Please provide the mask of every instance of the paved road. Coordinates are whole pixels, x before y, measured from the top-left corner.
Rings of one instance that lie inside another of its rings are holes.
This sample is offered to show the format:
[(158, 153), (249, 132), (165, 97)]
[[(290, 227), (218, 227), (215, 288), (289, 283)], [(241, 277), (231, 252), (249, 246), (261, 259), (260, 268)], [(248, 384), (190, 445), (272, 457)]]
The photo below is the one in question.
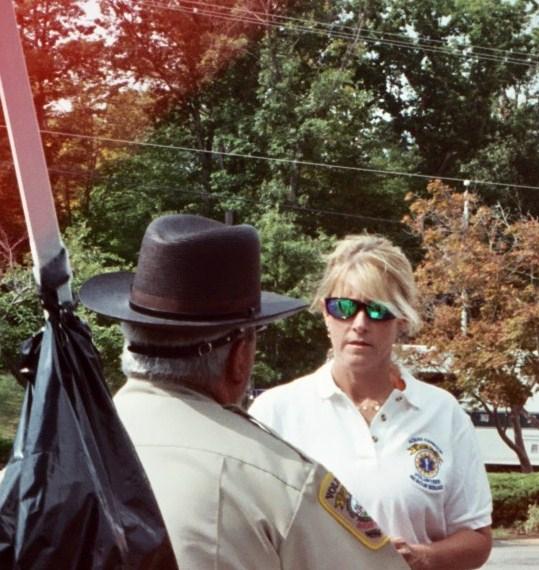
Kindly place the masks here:
[(498, 540), (494, 541), (494, 547), (487, 564), (483, 566), (484, 569), (513, 570), (529, 570), (533, 568), (539, 570), (539, 539), (517, 539), (515, 540)]

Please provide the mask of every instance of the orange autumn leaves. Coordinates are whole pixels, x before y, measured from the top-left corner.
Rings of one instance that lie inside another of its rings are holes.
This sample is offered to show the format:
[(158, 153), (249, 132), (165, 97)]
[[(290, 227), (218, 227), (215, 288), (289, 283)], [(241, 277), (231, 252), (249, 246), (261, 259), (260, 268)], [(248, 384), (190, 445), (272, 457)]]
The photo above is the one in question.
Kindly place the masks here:
[(409, 195), (410, 215), (404, 220), (422, 243), (425, 255), (415, 272), (421, 292), (424, 310), (425, 326), (419, 341), (435, 348), (420, 357), (439, 364), (450, 357), (455, 389), (480, 397), (495, 406), (524, 405), (539, 371), (539, 305), (537, 301), (539, 270), (539, 223), (537, 219), (525, 216), (511, 217), (497, 205), (487, 206), (472, 192), (457, 192), (438, 181), (429, 183), (427, 197), (417, 198)]

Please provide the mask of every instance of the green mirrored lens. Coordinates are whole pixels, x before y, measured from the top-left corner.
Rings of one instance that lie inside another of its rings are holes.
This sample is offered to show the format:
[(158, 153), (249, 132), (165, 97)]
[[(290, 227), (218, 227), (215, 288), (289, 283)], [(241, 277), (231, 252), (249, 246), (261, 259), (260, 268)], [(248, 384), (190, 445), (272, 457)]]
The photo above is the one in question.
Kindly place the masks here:
[(342, 298), (337, 300), (337, 306), (339, 314), (342, 315), (342, 318), (349, 318), (356, 314), (358, 309), (358, 303), (351, 299)]
[(388, 308), (381, 304), (376, 302), (372, 302), (367, 304), (365, 308), (368, 317), (374, 320), (383, 320), (394, 317), (391, 313)]

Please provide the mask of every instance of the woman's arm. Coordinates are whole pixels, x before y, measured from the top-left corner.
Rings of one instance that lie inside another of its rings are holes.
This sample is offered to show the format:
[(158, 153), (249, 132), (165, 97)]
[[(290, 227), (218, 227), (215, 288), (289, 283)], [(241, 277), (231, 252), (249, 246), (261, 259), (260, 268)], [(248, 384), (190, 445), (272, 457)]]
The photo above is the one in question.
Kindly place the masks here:
[(392, 541), (397, 550), (405, 559), (412, 570), (469, 570), (479, 568), (485, 563), (489, 556), (492, 545), (491, 526), (475, 529), (462, 529), (442, 540), (428, 544), (408, 544), (401, 538), (393, 538)]

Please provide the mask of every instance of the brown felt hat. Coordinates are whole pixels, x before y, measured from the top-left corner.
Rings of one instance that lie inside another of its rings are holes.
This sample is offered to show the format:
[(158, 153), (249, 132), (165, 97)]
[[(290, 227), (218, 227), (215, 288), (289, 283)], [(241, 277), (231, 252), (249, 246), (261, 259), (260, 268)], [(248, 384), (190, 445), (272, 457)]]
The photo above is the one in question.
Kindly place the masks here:
[(85, 282), (80, 291), (81, 302), (88, 308), (102, 315), (122, 321), (148, 326), (193, 329), (227, 329), (236, 327), (257, 326), (292, 315), (306, 307), (305, 301), (273, 293), (263, 292), (260, 285), (260, 245), (257, 231), (250, 225), (231, 226), (199, 216), (181, 214), (164, 216), (156, 219), (147, 227), (142, 243), (135, 273), (119, 272), (98, 275)]

